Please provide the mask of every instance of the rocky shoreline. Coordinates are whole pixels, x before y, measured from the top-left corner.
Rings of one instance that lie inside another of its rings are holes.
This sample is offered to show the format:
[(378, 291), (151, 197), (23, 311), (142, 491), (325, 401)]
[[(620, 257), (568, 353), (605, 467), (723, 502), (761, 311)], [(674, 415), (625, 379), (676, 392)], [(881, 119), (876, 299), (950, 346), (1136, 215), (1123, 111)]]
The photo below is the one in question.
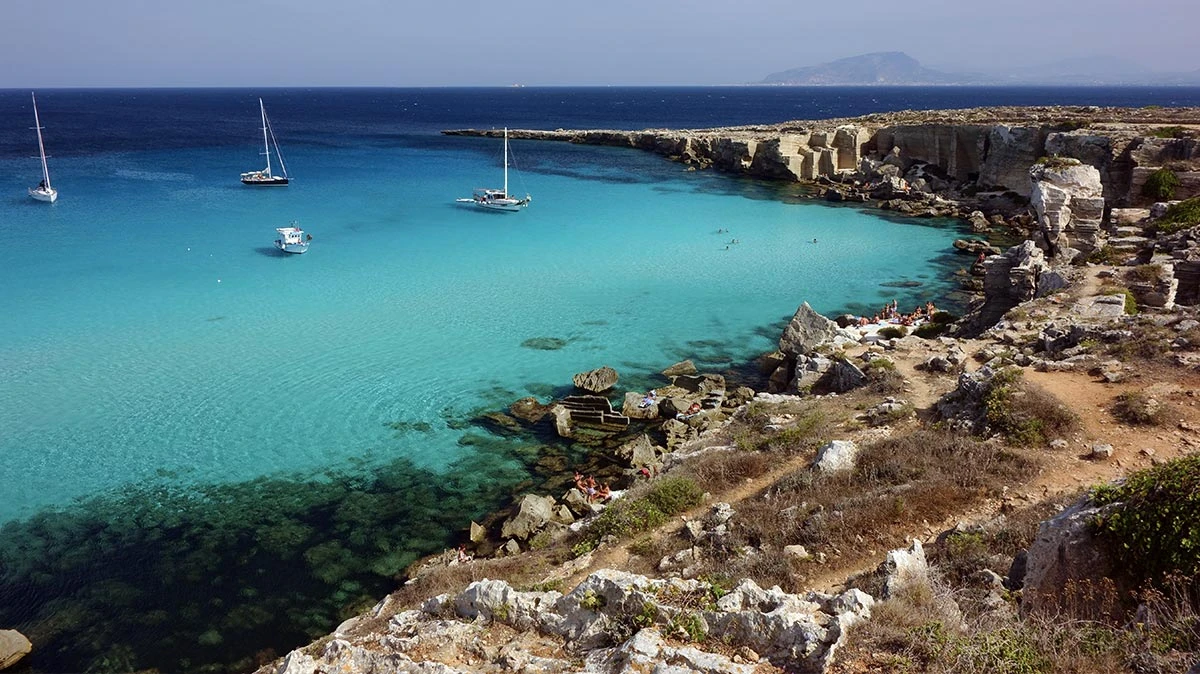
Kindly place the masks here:
[[(647, 149), (692, 166), (823, 186), (825, 199), (858, 202), (911, 215), (962, 217), (980, 234), (1002, 232), (1025, 240), (1002, 251), (981, 240), (955, 246), (977, 256), (980, 298), (960, 321), (936, 323), (919, 336), (902, 329), (869, 338), (802, 305), (780, 338), (779, 350), (760, 359), (765, 392), (737, 387), (684, 361), (662, 372), (669, 384), (648, 393), (627, 391), (616, 409), (607, 396), (620, 378), (610, 367), (577, 374), (574, 385), (583, 392), (548, 403), (524, 398), (493, 418), (501, 428), (546, 433), (599, 448), (612, 462), (611, 477), (631, 485), (707, 457), (748, 451), (730, 433), (763, 433), (770, 437), (797, 437), (805, 422), (796, 405), (883, 390), (912, 391), (911, 379), (897, 380), (894, 363), (907, 359), (924, 376), (952, 381), (927, 412), (947, 428), (970, 434), (1007, 433), (984, 407), (1012, 370), (1090, 374), (1109, 385), (1141, 376), (1122, 349), (1155, 336), (1152, 358), (1166, 358), (1190, 378), (1200, 371), (1200, 221), (1167, 227), (1200, 191), (1200, 109), (1056, 107), (889, 113), (849, 119), (689, 131), (511, 131), (511, 137)], [(527, 494), (511, 509), (472, 529), (470, 554), (428, 560), (411, 572), (416, 588), (454, 566), (470, 571), (473, 583), (404, 611), (389, 598), (322, 641), (262, 670), (263, 674), (306, 674), (317, 671), (638, 671), (666, 667), (679, 672), (829, 671), (853, 624), (870, 623), (873, 607), (899, 600), (907, 583), (929, 588), (931, 574), (920, 541), (888, 552), (874, 577), (880, 591), (792, 594), (743, 580), (732, 589), (697, 579), (739, 525), (730, 503), (711, 503), (705, 516), (686, 519), (680, 534), (690, 543), (656, 563), (659, 579), (595, 566), (594, 555), (622, 543), (619, 534), (592, 534), (605, 508), (568, 484), (563, 496)], [(1010, 611), (1004, 591), (1025, 595), (1025, 609), (1111, 563), (1097, 565), (1097, 544), (1078, 530), (1083, 504), (1041, 527), (1037, 542), (1012, 561), (981, 600), (989, 611)], [(539, 573), (539, 589), (520, 591), (507, 582), (477, 579), (482, 557), (518, 560), (570, 545), (570, 557)], [(856, 415), (859, 439), (892, 435), (891, 427), (915, 423), (912, 403), (896, 396), (868, 397)], [(806, 472), (827, 475), (854, 469), (861, 450), (846, 438), (821, 445)], [(766, 545), (736, 554), (815, 559), (802, 545), (772, 551)], [(1195, 426), (1181, 421), (1181, 454), (1200, 448)], [(1113, 457), (1113, 444), (1093, 444), (1083, 460), (1104, 462)], [(643, 503), (651, 479), (615, 503)], [(1151, 175), (1172, 174), (1167, 195)], [(998, 512), (1017, 507), (1009, 495), (1000, 497)], [(494, 131), (463, 130), (446, 134), (495, 135)], [(1066, 439), (1046, 437), (1052, 448), (1068, 446)], [(572, 589), (548, 589), (580, 577)]]

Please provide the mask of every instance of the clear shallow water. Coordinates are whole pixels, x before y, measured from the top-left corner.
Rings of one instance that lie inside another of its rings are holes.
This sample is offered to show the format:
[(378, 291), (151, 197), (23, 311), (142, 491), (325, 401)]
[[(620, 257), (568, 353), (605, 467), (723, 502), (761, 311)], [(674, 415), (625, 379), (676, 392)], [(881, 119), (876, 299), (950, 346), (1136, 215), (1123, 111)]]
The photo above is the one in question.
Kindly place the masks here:
[[(492, 214), (454, 206), (452, 200), (500, 179), (500, 147), (492, 140), (439, 137), (437, 129), (467, 126), (586, 127), (709, 126), (888, 109), (1006, 103), (1169, 104), (1194, 101), (1196, 91), (1080, 93), (1045, 90), (790, 90), (758, 89), (311, 91), (266, 92), (267, 106), (297, 182), (283, 190), (253, 190), (237, 184), (237, 173), (258, 167), (256, 91), (43, 92), (39, 99), (59, 202), (47, 207), (23, 196), (37, 179), (26, 92), (0, 92), (0, 508), (0, 623), (20, 628), (38, 644), (34, 666), (47, 671), (236, 670), (328, 631), (343, 617), (392, 588), (408, 562), (451, 541), (458, 529), (548, 473), (537, 462), (581, 451), (492, 435), (472, 419), (524, 395), (561, 393), (573, 373), (608, 363), (635, 389), (652, 373), (683, 357), (722, 371), (773, 347), (782, 321), (805, 299), (826, 313), (899, 298), (902, 305), (946, 296), (954, 229), (947, 223), (897, 221), (793, 198), (795, 189), (693, 171), (637, 151), (517, 142), (515, 191), (530, 191), (535, 203), (520, 215)], [(308, 255), (282, 258), (270, 247), (275, 229), (294, 218), (316, 237)], [(538, 336), (563, 339), (566, 347), (548, 352), (521, 346)], [(919, 288), (882, 287), (899, 280), (920, 280)]]

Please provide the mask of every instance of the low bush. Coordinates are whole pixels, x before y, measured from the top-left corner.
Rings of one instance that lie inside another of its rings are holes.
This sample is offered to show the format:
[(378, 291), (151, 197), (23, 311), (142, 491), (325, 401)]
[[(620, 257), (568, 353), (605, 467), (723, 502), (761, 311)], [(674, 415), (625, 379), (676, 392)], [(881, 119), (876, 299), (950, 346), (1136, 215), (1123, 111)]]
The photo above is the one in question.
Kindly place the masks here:
[(1041, 156), (1036, 160), (1036, 164), (1047, 167), (1051, 169), (1058, 170), (1080, 165), (1082, 163), (1077, 159), (1066, 157), (1062, 157), (1057, 155)]
[(1191, 455), (1129, 475), (1122, 484), (1104, 486), (1095, 490), (1092, 497), (1095, 504), (1114, 506), (1094, 520), (1095, 528), (1111, 542), (1118, 557), (1138, 577), (1158, 582), (1173, 574), (1195, 576), (1200, 573), (1200, 455)]
[(1126, 315), (1137, 315), (1139, 311), (1136, 300), (1132, 292), (1127, 288), (1116, 286), (1109, 286), (1103, 290), (1103, 294), (1108, 295), (1119, 295), (1124, 297), (1124, 311)]
[(1086, 261), (1093, 264), (1113, 265), (1118, 264), (1121, 260), (1120, 254), (1115, 248), (1106, 244), (1088, 254)]
[(863, 370), (868, 379), (870, 389), (876, 393), (885, 394), (897, 393), (905, 389), (905, 377), (898, 371), (894, 362), (885, 358), (878, 358), (864, 364)]
[(1164, 271), (1161, 264), (1143, 264), (1131, 268), (1125, 271), (1124, 275), (1126, 280), (1133, 283), (1152, 284), (1157, 282), (1160, 278)]
[(950, 326), (949, 324), (929, 322), (918, 327), (914, 330), (913, 334), (924, 339), (933, 339), (940, 336), (949, 330)]
[(1176, 173), (1168, 168), (1164, 167), (1158, 169), (1150, 174), (1143, 185), (1142, 192), (1144, 197), (1158, 201), (1163, 201), (1172, 199), (1177, 188), (1182, 184)]
[(574, 547), (580, 555), (594, 549), (601, 540), (609, 536), (621, 539), (643, 533), (664, 524), (669, 518), (701, 503), (703, 492), (693, 479), (679, 477), (664, 479), (656, 483), (642, 496), (614, 502), (600, 514), (584, 533), (582, 540)]
[(909, 332), (905, 326), (887, 326), (878, 331), (879, 336), (886, 339), (894, 339), (904, 337)]
[(1171, 205), (1163, 216), (1154, 222), (1152, 226), (1155, 232), (1161, 234), (1172, 234), (1187, 229), (1200, 223), (1200, 197), (1194, 197)]
[(1141, 390), (1135, 390), (1122, 393), (1117, 396), (1112, 407), (1112, 413), (1118, 419), (1126, 423), (1137, 425), (1161, 425), (1166, 422), (1168, 407)]
[(995, 374), (984, 399), (984, 416), (988, 432), (1000, 433), (1008, 443), (1019, 446), (1041, 446), (1054, 437), (1062, 436), (1078, 427), (1078, 417), (1059, 400), (1042, 389), (1023, 381), (1021, 370), (1010, 367)]
[(1189, 130), (1183, 126), (1174, 125), (1154, 128), (1148, 131), (1147, 135), (1151, 137), (1166, 139), (1186, 138), (1190, 135)]

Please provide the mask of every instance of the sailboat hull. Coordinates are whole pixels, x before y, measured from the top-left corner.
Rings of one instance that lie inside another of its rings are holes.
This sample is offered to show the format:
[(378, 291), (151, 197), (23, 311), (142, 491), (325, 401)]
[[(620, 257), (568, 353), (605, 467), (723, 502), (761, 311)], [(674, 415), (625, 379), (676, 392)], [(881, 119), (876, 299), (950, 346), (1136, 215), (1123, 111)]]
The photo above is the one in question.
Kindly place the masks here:
[(284, 177), (273, 177), (271, 178), (242, 178), (241, 181), (244, 185), (255, 186), (287, 186), (289, 183), (289, 179)]
[(528, 200), (506, 200), (502, 201), (496, 200), (490, 201), (475, 201), (477, 206), (486, 210), (506, 212), (518, 212), (529, 204)]
[(53, 203), (56, 201), (58, 194), (55, 189), (44, 190), (32, 188), (28, 190), (29, 195), (35, 200), (48, 203)]

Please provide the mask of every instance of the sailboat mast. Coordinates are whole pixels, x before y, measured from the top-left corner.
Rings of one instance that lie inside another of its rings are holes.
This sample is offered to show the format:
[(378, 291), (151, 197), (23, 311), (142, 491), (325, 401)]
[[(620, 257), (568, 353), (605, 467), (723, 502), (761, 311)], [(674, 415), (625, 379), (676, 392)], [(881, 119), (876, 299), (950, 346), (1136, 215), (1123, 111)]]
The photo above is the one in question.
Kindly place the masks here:
[(262, 116), (264, 143), (264, 153), (266, 156), (266, 172), (268, 177), (271, 176), (270, 153), (270, 149), (268, 137), (267, 122), (265, 112), (265, 108), (262, 100), (260, 97), (260, 109)]
[(36, 98), (35, 93), (31, 92), (35, 117), (35, 126), (37, 133), (39, 148), (40, 158), (43, 170), (44, 184), (47, 191), (51, 190), (50, 180), (44, 147), (42, 133), (42, 129), (36, 105)]
[(508, 134), (507, 127), (504, 127), (504, 177), (504, 197), (508, 198)]

